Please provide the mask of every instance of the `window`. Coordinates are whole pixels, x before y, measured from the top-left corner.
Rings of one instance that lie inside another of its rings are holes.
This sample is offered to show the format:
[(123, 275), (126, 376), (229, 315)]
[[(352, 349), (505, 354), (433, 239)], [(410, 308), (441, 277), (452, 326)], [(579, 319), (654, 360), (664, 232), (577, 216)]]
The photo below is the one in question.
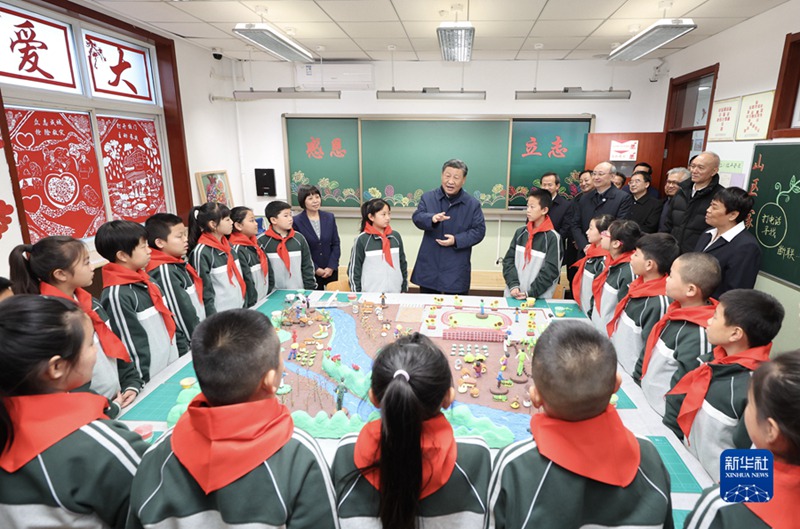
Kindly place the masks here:
[(800, 32), (786, 35), (780, 71), (776, 87), (775, 101), (770, 121), (770, 138), (795, 137), (800, 137)]

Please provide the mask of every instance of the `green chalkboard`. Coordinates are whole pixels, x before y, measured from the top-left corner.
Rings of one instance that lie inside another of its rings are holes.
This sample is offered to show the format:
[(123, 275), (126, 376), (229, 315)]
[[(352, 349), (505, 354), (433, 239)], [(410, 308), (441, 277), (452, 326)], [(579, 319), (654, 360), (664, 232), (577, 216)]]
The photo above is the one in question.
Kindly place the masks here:
[(800, 164), (800, 144), (756, 144), (750, 175), (750, 193), (754, 195), (755, 201), (749, 229), (757, 238), (762, 248), (762, 271), (796, 285), (800, 285)]
[(452, 158), (462, 159), (469, 168), (464, 189), (475, 196), (485, 208), (506, 208), (510, 120), (449, 120), (371, 119), (361, 118), (363, 199), (382, 197), (395, 206), (416, 207), (423, 192), (436, 188), (441, 184), (441, 167), (444, 162)]
[(289, 170), (292, 204), (297, 205), (297, 188), (303, 184), (312, 184), (320, 189), (323, 206), (347, 206), (356, 207), (360, 206), (358, 118), (311, 118), (287, 117), (285, 122), (286, 128), (288, 166)]
[(591, 116), (584, 119), (515, 119), (512, 124), (511, 157), (509, 184), (509, 206), (526, 205), (526, 195), (531, 186), (539, 186), (542, 173), (555, 171), (561, 179), (561, 193), (571, 197), (579, 193), (578, 181), (580, 172), (584, 169), (586, 157), (587, 141), (591, 125)]

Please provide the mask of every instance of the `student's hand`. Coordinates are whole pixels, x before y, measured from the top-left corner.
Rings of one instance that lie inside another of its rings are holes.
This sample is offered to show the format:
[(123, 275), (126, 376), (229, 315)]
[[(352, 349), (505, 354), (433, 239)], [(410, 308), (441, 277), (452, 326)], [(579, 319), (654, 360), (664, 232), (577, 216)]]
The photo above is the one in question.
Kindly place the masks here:
[(432, 216), (432, 223), (437, 223), (441, 222), (445, 220), (449, 220), (450, 218), (451, 217), (447, 216), (445, 212), (440, 212)]
[(454, 246), (455, 244), (455, 239), (454, 235), (450, 234), (444, 234), (445, 238), (443, 239), (436, 239), (436, 242), (441, 246), (445, 247)]
[(117, 402), (122, 409), (130, 405), (135, 399), (138, 394), (136, 391), (129, 389), (122, 393), (118, 393), (117, 397), (113, 401)]
[(516, 299), (526, 299), (527, 297), (527, 293), (523, 291), (522, 291), (517, 287), (514, 288), (510, 290), (510, 295)]

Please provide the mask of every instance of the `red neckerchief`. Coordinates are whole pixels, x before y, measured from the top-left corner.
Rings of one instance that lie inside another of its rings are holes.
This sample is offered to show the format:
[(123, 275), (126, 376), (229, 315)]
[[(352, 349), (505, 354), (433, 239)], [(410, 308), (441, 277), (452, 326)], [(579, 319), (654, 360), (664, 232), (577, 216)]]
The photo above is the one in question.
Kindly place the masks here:
[(40, 282), (39, 287), (40, 293), (44, 295), (68, 299), (75, 302), (90, 318), (95, 332), (106, 356), (127, 362), (131, 361), (130, 356), (127, 349), (118, 336), (114, 334), (108, 326), (93, 309), (92, 296), (88, 292), (81, 288), (76, 288), (74, 295), (74, 299), (69, 296), (57, 288), (45, 282)]
[(105, 418), (104, 410), (109, 402), (103, 397), (94, 393), (81, 392), (77, 393), (58, 393), (8, 397), (3, 397), (3, 403), (9, 415), (14, 431), (14, 442), (0, 454), (0, 468), (9, 473), (14, 473), (40, 454), (83, 426), (97, 419)]
[(641, 276), (634, 279), (629, 286), (628, 292), (616, 306), (613, 316), (606, 327), (608, 336), (611, 337), (616, 330), (620, 318), (628, 302), (633, 299), (663, 295), (666, 295), (666, 282), (667, 276), (664, 275), (656, 279), (647, 281)]
[(258, 256), (264, 278), (266, 278), (268, 274), (268, 263), (266, 255), (258, 244), (255, 236), (248, 237), (239, 232), (235, 232), (230, 235), (229, 241), (231, 245), (239, 245), (252, 247), (256, 249), (257, 256)]
[(622, 254), (616, 259), (607, 260), (605, 268), (593, 279), (592, 286), (592, 290), (596, 308), (599, 312), (603, 293), (603, 287), (612, 267), (624, 263), (629, 263), (634, 252), (633, 250)]
[(194, 283), (197, 296), (201, 305), (204, 305), (203, 296), (203, 282), (196, 270), (188, 263), (182, 259), (175, 257), (155, 248), (151, 248), (151, 258), (146, 268), (146, 272), (150, 272), (163, 264), (174, 264), (185, 265), (187, 271), (190, 275)]
[(294, 229), (290, 229), (286, 237), (285, 238), (275, 232), (272, 225), (265, 231), (264, 235), (279, 241), (279, 243), (276, 250), (279, 257), (283, 262), (291, 277), (290, 255), (286, 246), (287, 241), (293, 237), (294, 237), (295, 233)]
[(641, 459), (640, 446), (635, 436), (623, 424), (615, 408), (609, 405), (604, 412), (595, 417), (580, 421), (567, 421), (550, 417), (545, 413), (537, 413), (532, 416), (530, 424), (532, 434), (540, 454), (552, 461), (561, 467), (580, 476), (614, 486), (625, 487), (632, 483), (637, 473)]
[(388, 237), (392, 232), (391, 226), (387, 226), (383, 231), (376, 229), (371, 223), (367, 222), (365, 225), (364, 232), (368, 234), (380, 237), (382, 245), (382, 249), (384, 260), (394, 269), (391, 252), (391, 244)]
[(223, 406), (211, 407), (202, 392), (190, 402), (186, 412), (175, 425), (172, 437), (172, 448), (177, 458), (207, 494), (225, 487), (250, 472), (277, 452), (291, 439), (294, 429), (294, 424), (288, 409), (274, 398)]
[(532, 222), (527, 222), (526, 226), (528, 237), (525, 248), (523, 269), (527, 266), (531, 259), (532, 245), (535, 234), (542, 233), (555, 229), (549, 215), (545, 215), (545, 219), (538, 227), (534, 227)]
[(687, 321), (707, 329), (708, 320), (713, 314), (718, 303), (714, 298), (709, 298), (709, 304), (698, 306), (682, 308), (678, 301), (671, 303), (665, 315), (656, 323), (647, 340), (643, 360), (641, 377), (643, 378), (647, 370), (652, 353), (659, 339), (661, 334), (669, 321), (680, 320)]
[(790, 464), (776, 459), (774, 465), (773, 497), (768, 502), (758, 503), (747, 502), (743, 504), (769, 526), (776, 529), (794, 529), (800, 524), (800, 515), (797, 507), (800, 502), (800, 466)]
[(172, 313), (165, 304), (158, 286), (153, 282), (148, 274), (141, 270), (135, 272), (116, 263), (108, 263), (102, 269), (102, 273), (103, 283), (105, 287), (142, 283), (146, 286), (148, 294), (156, 310), (160, 313), (162, 317), (171, 339), (175, 336), (176, 326)]
[[(422, 487), (420, 493), (420, 499), (427, 497), (439, 490), (447, 483), (455, 467), (457, 455), (457, 447), (452, 427), (443, 414), (440, 413), (434, 417), (422, 423), (421, 443), (422, 455)], [(355, 444), (354, 461), (357, 468), (362, 469), (369, 467), (380, 460), (380, 443), (382, 420), (376, 420), (366, 424), (362, 429)], [(380, 467), (374, 467), (362, 472), (364, 476), (375, 489), (380, 490)]]
[(714, 359), (687, 373), (667, 395), (686, 395), (680, 409), (677, 419), (679, 425), (687, 440), (695, 417), (702, 405), (709, 388), (712, 378), (712, 370), (710, 365), (725, 365), (736, 364), (753, 371), (762, 363), (769, 360), (772, 343), (763, 346), (748, 349), (738, 354), (728, 356), (723, 346), (716, 346), (713, 352)]
[(218, 239), (207, 233), (203, 233), (198, 240), (198, 244), (202, 244), (223, 252), (227, 255), (227, 273), (230, 284), (234, 285), (233, 277), (236, 277), (243, 296), (245, 295), (246, 287), (244, 280), (235, 262), (230, 244), (226, 238)]
[(591, 258), (602, 256), (608, 258), (609, 258), (608, 251), (599, 246), (591, 245), (584, 258), (571, 265), (573, 267), (577, 267), (578, 269), (573, 279), (571, 287), (573, 298), (578, 304), (580, 308), (581, 304), (580, 296), (582, 285), (582, 278), (587, 261)]

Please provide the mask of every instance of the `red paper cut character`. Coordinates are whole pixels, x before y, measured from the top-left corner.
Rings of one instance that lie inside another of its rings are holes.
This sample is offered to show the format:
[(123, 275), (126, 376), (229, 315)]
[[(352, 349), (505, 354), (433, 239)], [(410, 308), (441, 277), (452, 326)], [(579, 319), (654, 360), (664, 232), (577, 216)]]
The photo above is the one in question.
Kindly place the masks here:
[(19, 51), (22, 56), (17, 70), (29, 72), (38, 72), (48, 79), (52, 79), (55, 77), (38, 66), (39, 57), (38, 50), (47, 50), (48, 48), (44, 42), (36, 40), (36, 34), (33, 23), (28, 20), (14, 27), (20, 28), (15, 34), (17, 40), (12, 40), (10, 48), (13, 53), (19, 45)]
[(316, 138), (312, 136), (311, 141), (306, 143), (307, 149), (307, 155), (309, 158), (322, 159), (324, 156), (324, 152), (320, 145), (320, 138)]
[[(124, 51), (121, 47), (117, 49), (119, 52), (118, 63), (109, 69), (116, 75), (115, 79), (109, 82), (109, 85), (116, 87), (120, 82), (122, 74), (128, 69), (132, 67), (131, 63), (124, 60)], [(138, 94), (138, 93), (134, 85), (128, 81), (123, 79), (122, 81), (129, 87), (134, 94)]]
[(342, 149), (342, 142), (341, 138), (334, 138), (331, 143), (331, 151), (330, 156), (341, 158), (343, 158), (347, 151), (344, 149)]
[(563, 142), (561, 136), (556, 136), (556, 140), (552, 143), (552, 147), (548, 153), (548, 157), (565, 158), (568, 149), (563, 146)]
[(523, 157), (532, 156), (530, 155), (537, 156), (542, 156), (542, 153), (537, 151), (538, 147), (537, 141), (536, 137), (530, 137), (530, 140), (526, 144), (526, 152), (521, 155)]

